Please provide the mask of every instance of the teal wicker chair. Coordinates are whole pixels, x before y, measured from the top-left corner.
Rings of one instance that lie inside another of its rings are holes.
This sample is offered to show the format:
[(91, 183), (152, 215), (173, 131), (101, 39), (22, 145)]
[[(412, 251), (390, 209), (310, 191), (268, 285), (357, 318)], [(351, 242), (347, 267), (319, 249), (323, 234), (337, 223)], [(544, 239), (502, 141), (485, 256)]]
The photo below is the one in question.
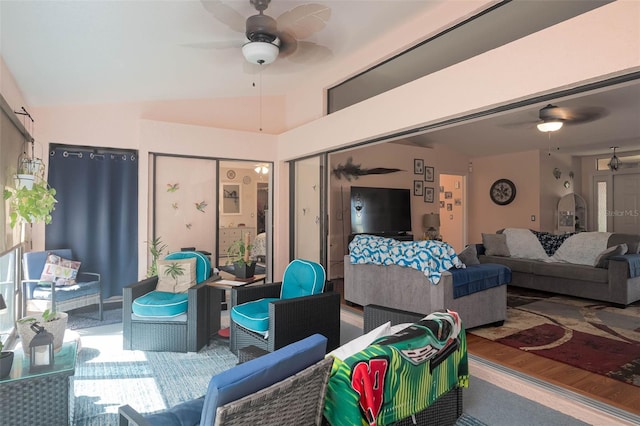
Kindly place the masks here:
[(327, 282), (324, 268), (317, 263), (297, 258), (289, 264), (285, 270), (282, 282), (269, 284), (234, 288), (231, 295), (231, 316), (230, 346), (233, 353), (237, 354), (239, 349), (252, 346), (271, 352), (286, 345), (316, 333), (324, 335), (328, 339), (327, 348), (329, 352), (339, 346), (340, 332), (340, 294), (332, 291), (332, 282)]

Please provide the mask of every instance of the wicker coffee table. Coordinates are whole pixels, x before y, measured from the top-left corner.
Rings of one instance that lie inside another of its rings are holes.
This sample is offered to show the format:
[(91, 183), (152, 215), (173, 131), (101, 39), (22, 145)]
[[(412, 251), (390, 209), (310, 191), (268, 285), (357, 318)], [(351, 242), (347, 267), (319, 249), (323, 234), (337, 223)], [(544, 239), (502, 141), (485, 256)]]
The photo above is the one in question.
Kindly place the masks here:
[(14, 354), (14, 360), (10, 376), (0, 381), (0, 423), (8, 425), (28, 425), (32, 426), (45, 425), (69, 425), (69, 377), (74, 375), (77, 351), (77, 343), (74, 341), (63, 344), (61, 350), (54, 354), (55, 360), (53, 370), (34, 374), (29, 372), (29, 357), (25, 356), (21, 349), (17, 349)]

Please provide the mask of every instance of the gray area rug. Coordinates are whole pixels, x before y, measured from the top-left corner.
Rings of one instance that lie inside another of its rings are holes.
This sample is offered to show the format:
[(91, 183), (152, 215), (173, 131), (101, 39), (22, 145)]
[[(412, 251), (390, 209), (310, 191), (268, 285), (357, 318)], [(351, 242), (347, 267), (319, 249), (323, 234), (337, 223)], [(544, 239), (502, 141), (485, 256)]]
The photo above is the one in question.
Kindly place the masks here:
[(93, 306), (85, 307), (69, 311), (68, 314), (68, 318), (67, 329), (76, 330), (112, 324), (122, 322), (122, 313), (121, 302), (116, 303), (104, 304), (103, 309), (103, 320), (100, 322), (97, 306)]

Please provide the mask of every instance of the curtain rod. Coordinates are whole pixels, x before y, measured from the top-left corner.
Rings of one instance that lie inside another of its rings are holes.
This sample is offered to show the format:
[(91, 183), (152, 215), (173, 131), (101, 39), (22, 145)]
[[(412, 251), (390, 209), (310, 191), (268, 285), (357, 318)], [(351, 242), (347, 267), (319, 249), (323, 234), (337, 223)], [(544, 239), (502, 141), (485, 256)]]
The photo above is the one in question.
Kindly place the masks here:
[(35, 140), (20, 121), (14, 112), (12, 108), (7, 102), (5, 98), (0, 93), (0, 107), (4, 113), (14, 125), (19, 132), (23, 135), (28, 142), (34, 142)]

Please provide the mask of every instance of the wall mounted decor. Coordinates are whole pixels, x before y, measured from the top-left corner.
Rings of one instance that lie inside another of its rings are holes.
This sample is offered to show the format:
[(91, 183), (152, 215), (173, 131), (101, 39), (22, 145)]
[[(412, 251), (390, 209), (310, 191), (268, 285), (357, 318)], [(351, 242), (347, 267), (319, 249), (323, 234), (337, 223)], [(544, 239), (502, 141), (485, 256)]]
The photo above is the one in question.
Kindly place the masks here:
[(417, 174), (422, 175), (424, 172), (424, 160), (422, 159), (414, 159), (414, 174)]
[(172, 207), (174, 210), (178, 210), (179, 206), (178, 208), (178, 204), (179, 203), (175, 202), (173, 204), (172, 202)]
[(446, 207), (447, 211), (452, 211), (453, 209), (453, 205), (451, 203), (447, 203)]
[(226, 183), (222, 183), (222, 214), (230, 214), (241, 215), (241, 186), (238, 184)]
[(206, 208), (208, 204), (204, 201), (197, 203), (195, 203), (195, 206), (198, 211), (205, 212), (205, 208)]
[(236, 172), (233, 170), (228, 170), (226, 174), (227, 178), (232, 180), (235, 179), (236, 175)]
[(448, 191), (446, 192), (445, 193), (445, 199), (451, 199), (453, 196), (452, 192)]
[(434, 201), (434, 192), (435, 192), (433, 187), (425, 187), (424, 190), (424, 201), (428, 203), (433, 203)]
[(332, 172), (337, 179), (342, 179), (344, 176), (349, 182), (353, 178), (357, 179), (361, 176), (379, 174), (387, 174), (401, 171), (405, 171), (401, 169), (391, 168), (378, 168), (364, 169), (358, 164), (353, 164), (352, 157), (349, 157), (345, 165), (339, 164), (334, 168)]
[(175, 183), (175, 184), (168, 183), (167, 186), (167, 192), (176, 192), (178, 189), (179, 191), (179, 183)]
[(440, 208), (445, 208), (445, 202), (441, 200), (440, 203)]
[(511, 181), (507, 179), (499, 179), (493, 183), (490, 188), (490, 197), (493, 202), (499, 205), (506, 205), (510, 203), (515, 199), (516, 193), (516, 189), (515, 184)]
[(414, 180), (414, 184), (413, 193), (414, 196), (423, 196), (423, 181), (421, 180)]
[(434, 182), (434, 167), (426, 166), (424, 169), (424, 176), (425, 176), (424, 180), (428, 182)]
[(455, 199), (454, 201), (454, 205), (459, 206), (463, 205), (462, 204), (462, 200), (460, 199)]
[(560, 169), (556, 167), (553, 171), (553, 175), (555, 178), (556, 179), (560, 179), (561, 175), (562, 174)]

